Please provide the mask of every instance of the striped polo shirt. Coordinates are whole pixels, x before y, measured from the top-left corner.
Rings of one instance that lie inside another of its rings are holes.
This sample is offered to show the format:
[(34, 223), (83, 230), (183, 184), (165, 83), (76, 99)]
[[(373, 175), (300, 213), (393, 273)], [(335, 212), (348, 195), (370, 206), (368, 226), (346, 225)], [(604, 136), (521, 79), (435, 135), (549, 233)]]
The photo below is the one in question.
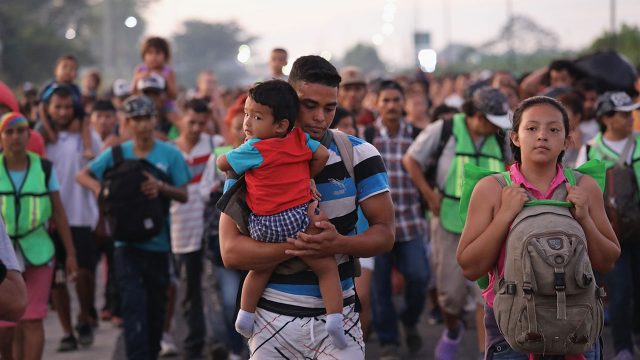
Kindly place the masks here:
[[(375, 195), (389, 191), (388, 177), (380, 154), (372, 145), (356, 137), (348, 136), (353, 146), (354, 179), (351, 178), (342, 160), (336, 144), (333, 140), (328, 148), (330, 156), (322, 172), (315, 177), (316, 186), (321, 195), (320, 209), (329, 217), (331, 222), (341, 235), (354, 235), (358, 216), (356, 204), (361, 202)], [(279, 283), (270, 282), (263, 294), (263, 299), (281, 304), (305, 308), (324, 308), (318, 284), (301, 284)], [(354, 295), (354, 285), (352, 277), (342, 280), (343, 297), (347, 298)], [(336, 255), (337, 264), (346, 263), (349, 259), (349, 255)]]

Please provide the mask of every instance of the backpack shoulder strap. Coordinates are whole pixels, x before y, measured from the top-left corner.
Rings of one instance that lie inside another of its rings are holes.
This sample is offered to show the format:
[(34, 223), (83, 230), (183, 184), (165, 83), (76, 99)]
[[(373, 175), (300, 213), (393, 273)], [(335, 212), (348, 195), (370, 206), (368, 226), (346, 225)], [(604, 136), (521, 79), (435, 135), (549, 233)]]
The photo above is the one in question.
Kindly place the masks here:
[(415, 126), (412, 126), (412, 130), (411, 137), (414, 141), (420, 133), (421, 133), (423, 129), (419, 128)]
[(588, 142), (585, 146), (586, 156), (586, 160), (589, 161), (590, 159), (590, 154), (591, 146)]
[(331, 129), (335, 141), (346, 169), (350, 176), (355, 182), (354, 168), (354, 164), (353, 145), (349, 139), (348, 135), (338, 130)]
[(46, 159), (41, 158), (40, 161), (42, 169), (45, 175), (45, 186), (48, 188), (50, 180), (53, 167), (53, 163), (50, 161)]
[(436, 159), (440, 158), (446, 144), (453, 133), (453, 120), (443, 120), (443, 124), (441, 133), (436, 151), (433, 156), (435, 160)]
[(112, 151), (112, 159), (113, 157), (114, 166), (124, 161), (124, 157), (122, 147), (119, 143), (118, 145), (113, 146)]
[(499, 183), (502, 188), (506, 187), (510, 185), (510, 177), (509, 180), (507, 180), (508, 176), (509, 176), (507, 172), (505, 176), (505, 173), (504, 172), (493, 174), (491, 176)]

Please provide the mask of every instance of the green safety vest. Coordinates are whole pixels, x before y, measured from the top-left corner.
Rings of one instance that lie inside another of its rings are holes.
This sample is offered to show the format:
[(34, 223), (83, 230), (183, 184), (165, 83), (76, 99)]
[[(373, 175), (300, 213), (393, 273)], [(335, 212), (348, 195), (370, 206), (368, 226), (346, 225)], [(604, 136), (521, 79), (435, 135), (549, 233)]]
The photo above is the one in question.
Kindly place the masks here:
[(4, 154), (0, 154), (0, 211), (6, 226), (7, 233), (10, 237), (20, 248), (29, 265), (38, 266), (48, 263), (54, 255), (54, 245), (45, 227), (46, 222), (52, 217), (52, 205), (45, 173), (38, 155), (29, 152), (27, 172), (21, 187), (17, 189), (6, 169)]
[[(606, 169), (613, 167), (617, 162), (620, 155), (604, 143), (602, 133), (600, 132), (593, 138), (593, 145), (589, 146), (589, 150), (587, 154), (587, 159), (597, 159), (603, 161)], [(636, 178), (640, 178), (640, 137), (635, 137), (636, 142), (632, 154), (632, 167)], [(637, 183), (639, 193), (640, 191), (640, 182)]]
[(498, 139), (496, 135), (487, 136), (479, 149), (477, 149), (467, 128), (466, 119), (464, 114), (456, 114), (453, 119), (453, 135), (456, 141), (455, 154), (444, 185), (444, 189), (441, 189), (442, 199), (440, 211), (440, 222), (444, 229), (452, 233), (460, 234), (463, 229), (463, 224), (459, 216), (460, 199), (463, 189), (464, 171), (464, 164), (471, 163), (492, 171), (504, 171), (505, 167), (503, 149), (503, 145), (499, 143)]

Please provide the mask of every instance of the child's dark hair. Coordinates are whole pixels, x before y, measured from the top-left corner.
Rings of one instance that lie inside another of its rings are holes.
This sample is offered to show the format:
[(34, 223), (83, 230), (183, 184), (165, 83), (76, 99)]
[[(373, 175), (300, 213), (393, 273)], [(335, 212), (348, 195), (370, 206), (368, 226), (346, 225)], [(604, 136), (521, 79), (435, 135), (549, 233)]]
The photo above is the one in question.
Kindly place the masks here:
[(146, 52), (150, 49), (154, 49), (163, 53), (167, 62), (170, 60), (170, 48), (169, 44), (167, 40), (161, 37), (147, 37), (143, 43), (141, 49), (141, 57), (144, 61), (144, 56)]
[(206, 102), (204, 100), (198, 99), (194, 99), (187, 101), (184, 106), (184, 110), (187, 111), (191, 110), (192, 111), (196, 113), (201, 114), (208, 113), (209, 109)]
[(297, 94), (291, 85), (285, 81), (279, 80), (271, 80), (266, 82), (258, 83), (249, 90), (249, 97), (257, 103), (269, 107), (272, 111), (275, 123), (284, 119), (288, 120), (288, 124), (287, 133), (293, 129), (296, 120), (298, 116), (299, 106), (299, 102)]
[(289, 78), (289, 83), (294, 84), (300, 81), (328, 86), (338, 88), (341, 78), (336, 69), (328, 60), (316, 55), (307, 55), (299, 58), (293, 63)]
[(402, 96), (404, 99), (405, 95), (405, 92), (403, 87), (397, 82), (393, 80), (383, 80), (379, 85), (376, 91), (377, 96), (379, 96), (382, 91), (385, 90), (395, 90), (399, 92)]
[(112, 102), (108, 100), (97, 100), (94, 104), (92, 109), (92, 113), (95, 112), (99, 111), (106, 112), (111, 112), (115, 113), (117, 111), (116, 110)]
[(75, 63), (76, 67), (78, 66), (78, 62), (76, 57), (74, 55), (68, 54), (66, 54), (59, 57), (56, 62), (56, 67), (60, 65), (59, 64), (65, 61), (70, 61), (74, 63)]
[[(560, 112), (562, 116), (562, 120), (565, 132), (565, 137), (566, 139), (569, 135), (570, 128), (568, 115), (563, 105), (558, 101), (552, 98), (545, 96), (534, 96), (522, 101), (514, 111), (512, 122), (512, 132), (517, 134), (522, 119), (523, 113), (528, 109), (537, 105), (550, 105)], [(516, 162), (521, 163), (521, 149), (511, 142), (510, 141), (510, 146), (514, 158)], [(558, 155), (557, 162), (561, 162), (564, 154), (564, 150)]]

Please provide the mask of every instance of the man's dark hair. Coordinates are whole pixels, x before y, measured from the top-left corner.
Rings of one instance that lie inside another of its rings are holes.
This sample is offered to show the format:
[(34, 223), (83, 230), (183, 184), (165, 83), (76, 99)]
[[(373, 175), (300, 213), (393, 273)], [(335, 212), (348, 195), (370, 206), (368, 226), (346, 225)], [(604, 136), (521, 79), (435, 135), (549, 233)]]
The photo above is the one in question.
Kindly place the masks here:
[(294, 84), (300, 81), (324, 85), (337, 88), (341, 82), (341, 78), (336, 69), (328, 60), (316, 55), (307, 55), (299, 58), (293, 63), (289, 78), (289, 83)]
[(276, 123), (284, 119), (288, 119), (288, 123), (287, 133), (291, 131), (298, 117), (299, 103), (297, 94), (291, 85), (285, 81), (279, 80), (271, 80), (266, 82), (258, 83), (249, 90), (249, 97), (255, 102), (268, 107), (272, 110), (274, 119), (273, 122)]
[(208, 113), (209, 109), (206, 102), (204, 100), (200, 99), (194, 99), (187, 101), (184, 106), (184, 108), (185, 112), (190, 110), (194, 112), (199, 114)]
[(577, 82), (576, 86), (577, 90), (582, 94), (585, 94), (586, 92), (593, 91), (597, 93), (600, 93), (597, 81), (595, 79), (591, 78), (584, 78)]
[(170, 52), (170, 48), (169, 44), (167, 40), (161, 37), (148, 37), (143, 43), (141, 49), (141, 57), (144, 61), (144, 55), (149, 49), (153, 49), (157, 50), (161, 52), (165, 55), (165, 61), (169, 61), (171, 56)]
[(114, 114), (116, 110), (114, 106), (111, 101), (107, 100), (97, 100), (94, 104), (92, 110), (92, 112), (102, 111), (105, 112), (114, 112)]
[(460, 111), (457, 108), (449, 106), (445, 104), (442, 104), (435, 107), (432, 112), (431, 117), (434, 121), (437, 120), (441, 119), (444, 114), (452, 113), (454, 114)]
[(549, 66), (549, 72), (553, 70), (558, 71), (566, 70), (573, 79), (576, 80), (580, 77), (581, 73), (577, 68), (572, 61), (564, 59), (557, 60), (553, 60)]
[(380, 93), (384, 90), (395, 90), (399, 92), (402, 96), (404, 99), (405, 94), (404, 89), (399, 83), (393, 80), (383, 80), (379, 85), (376, 92), (376, 93), (379, 98)]
[(573, 91), (571, 92), (563, 93), (555, 98), (567, 109), (571, 110), (571, 112), (578, 115), (582, 118), (584, 117), (584, 106), (583, 108), (584, 99), (582, 95), (577, 92)]
[(73, 98), (73, 93), (70, 87), (66, 85), (59, 85), (53, 89), (51, 93), (51, 95), (48, 99), (47, 102), (49, 102), (53, 96), (57, 96), (64, 99), (69, 98)]

